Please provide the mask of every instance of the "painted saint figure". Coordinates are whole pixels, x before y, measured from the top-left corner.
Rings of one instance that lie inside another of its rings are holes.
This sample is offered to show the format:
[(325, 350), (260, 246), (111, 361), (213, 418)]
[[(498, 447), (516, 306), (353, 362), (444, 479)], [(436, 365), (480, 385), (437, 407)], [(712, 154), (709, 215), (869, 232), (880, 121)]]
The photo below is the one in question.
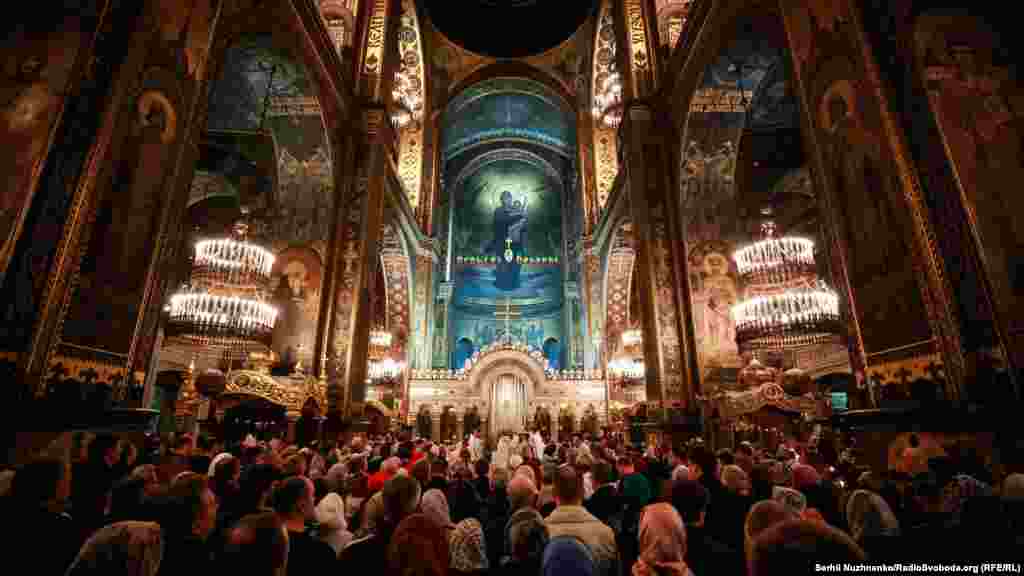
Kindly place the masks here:
[(513, 201), (512, 193), (506, 190), (501, 193), (501, 204), (494, 210), (493, 223), (494, 236), (487, 252), (496, 258), (496, 275), (495, 284), (498, 289), (510, 291), (517, 289), (520, 283), (521, 264), (519, 260), (524, 254), (527, 229), (527, 209), (522, 201)]

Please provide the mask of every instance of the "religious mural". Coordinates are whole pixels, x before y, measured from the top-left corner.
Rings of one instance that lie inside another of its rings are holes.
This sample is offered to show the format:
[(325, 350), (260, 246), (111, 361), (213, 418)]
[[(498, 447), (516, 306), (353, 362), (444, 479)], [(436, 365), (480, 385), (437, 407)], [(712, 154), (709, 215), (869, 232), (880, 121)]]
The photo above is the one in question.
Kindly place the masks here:
[(690, 283), (692, 293), (693, 317), (698, 363), (703, 383), (721, 381), (723, 369), (738, 369), (741, 365), (736, 341), (735, 322), (731, 314), (731, 307), (739, 301), (740, 294), (735, 270), (729, 258), (732, 251), (727, 243), (720, 242), (708, 242), (691, 249), (689, 257)]
[(273, 331), (272, 348), (279, 359), (273, 371), (282, 375), (291, 374), (298, 366), (305, 372), (312, 368), (317, 318), (319, 309), (322, 274), (320, 256), (310, 248), (290, 248), (278, 254), (272, 272), (272, 300), (280, 312)]
[(452, 341), (457, 349), (460, 341), (469, 340), (461, 345), (468, 352), (507, 338), (541, 348), (551, 338), (561, 342), (562, 271), (561, 258), (562, 237), (561, 184), (525, 156), (512, 155), (483, 165), (458, 183), (455, 195), (453, 255), (456, 285), (453, 297)]
[(277, 186), (273, 194), (261, 197), (253, 212), (261, 212), (271, 243), (279, 248), (293, 243), (326, 242), (329, 234), (332, 193), (330, 152), (315, 86), (304, 66), (294, 58), (273, 47), (269, 36), (245, 37), (227, 50), (220, 78), (214, 87), (210, 102), (209, 129), (261, 132), (272, 134), (277, 167)]

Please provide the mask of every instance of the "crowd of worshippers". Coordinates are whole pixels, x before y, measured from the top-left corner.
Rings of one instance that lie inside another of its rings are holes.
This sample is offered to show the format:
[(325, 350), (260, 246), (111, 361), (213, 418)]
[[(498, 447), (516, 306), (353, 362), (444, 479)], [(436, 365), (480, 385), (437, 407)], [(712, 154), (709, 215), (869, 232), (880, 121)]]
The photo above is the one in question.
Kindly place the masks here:
[(405, 435), (348, 438), (331, 446), (293, 446), (279, 440), (258, 443), (251, 437), (227, 449), (184, 434), (152, 456), (113, 436), (76, 433), (62, 450), (51, 449), (16, 470), (2, 471), (2, 504), (13, 527), (3, 539), (12, 573), (140, 576), (224, 573), (306, 576), (368, 569), (394, 576), (417, 575), (717, 576), (807, 573), (814, 564), (852, 562), (1007, 561), (1024, 557), (1024, 473), (994, 478), (951, 457), (932, 458), (915, 474), (862, 475), (848, 484), (827, 479), (827, 472), (743, 442), (733, 450), (710, 451), (699, 441), (637, 450), (609, 438), (581, 438), (539, 446), (528, 441), (502, 446), (501, 462), (476, 436), (457, 446), (443, 446)]

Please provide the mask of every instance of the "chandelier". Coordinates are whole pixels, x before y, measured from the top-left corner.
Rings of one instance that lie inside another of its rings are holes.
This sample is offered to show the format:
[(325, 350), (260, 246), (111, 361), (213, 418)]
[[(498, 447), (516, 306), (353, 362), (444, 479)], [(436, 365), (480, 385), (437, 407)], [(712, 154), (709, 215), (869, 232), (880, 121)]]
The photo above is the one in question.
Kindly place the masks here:
[(618, 72), (613, 72), (602, 77), (594, 97), (594, 105), (592, 109), (592, 115), (608, 127), (617, 128), (622, 122), (622, 94), (623, 90), (621, 76)]
[(630, 329), (622, 333), (622, 343), (624, 347), (634, 347), (642, 344), (643, 339), (641, 330), (637, 329)]
[(195, 244), (190, 280), (172, 295), (164, 310), (169, 314), (165, 332), (170, 341), (212, 349), (222, 353), (236, 352), (243, 356), (255, 349), (269, 347), (278, 310), (265, 299), (275, 256), (270, 251), (246, 241), (247, 225), (241, 221), (235, 226), (233, 237), (200, 240)]
[(381, 329), (376, 329), (370, 331), (370, 343), (372, 347), (386, 348), (390, 348), (392, 341), (392, 335), (391, 333)]
[(397, 380), (401, 375), (405, 368), (404, 362), (397, 362), (388, 357), (381, 360), (374, 360), (369, 362), (368, 369), (368, 377), (373, 383)]
[[(817, 345), (833, 341), (841, 331), (838, 295), (817, 277), (814, 256), (814, 243), (810, 239), (795, 237), (775, 238), (775, 223), (768, 221), (762, 225), (763, 240), (736, 251), (733, 256), (749, 297), (732, 307), (732, 312), (736, 325), (736, 341), (741, 352), (774, 351)], [(766, 209), (763, 214), (771, 215), (770, 209)]]
[(618, 380), (642, 380), (645, 376), (645, 365), (642, 359), (636, 358), (628, 358), (622, 357), (610, 361), (608, 365), (608, 373), (611, 378)]
[(419, 120), (422, 114), (423, 103), (421, 85), (419, 79), (403, 59), (400, 65), (400, 69), (395, 72), (392, 90), (392, 97), (394, 108), (391, 114), (392, 125), (397, 129), (403, 128), (415, 120)]

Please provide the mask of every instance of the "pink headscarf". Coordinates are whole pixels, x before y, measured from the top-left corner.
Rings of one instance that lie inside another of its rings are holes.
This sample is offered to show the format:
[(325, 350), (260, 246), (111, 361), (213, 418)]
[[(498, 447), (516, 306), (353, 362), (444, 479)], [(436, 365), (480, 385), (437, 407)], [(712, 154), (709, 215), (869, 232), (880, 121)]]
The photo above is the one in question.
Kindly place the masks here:
[(643, 510), (639, 527), (640, 555), (632, 570), (633, 576), (649, 576), (660, 575), (685, 576), (691, 573), (685, 562), (686, 544), (686, 531), (681, 517), (672, 505), (665, 503), (649, 505)]

